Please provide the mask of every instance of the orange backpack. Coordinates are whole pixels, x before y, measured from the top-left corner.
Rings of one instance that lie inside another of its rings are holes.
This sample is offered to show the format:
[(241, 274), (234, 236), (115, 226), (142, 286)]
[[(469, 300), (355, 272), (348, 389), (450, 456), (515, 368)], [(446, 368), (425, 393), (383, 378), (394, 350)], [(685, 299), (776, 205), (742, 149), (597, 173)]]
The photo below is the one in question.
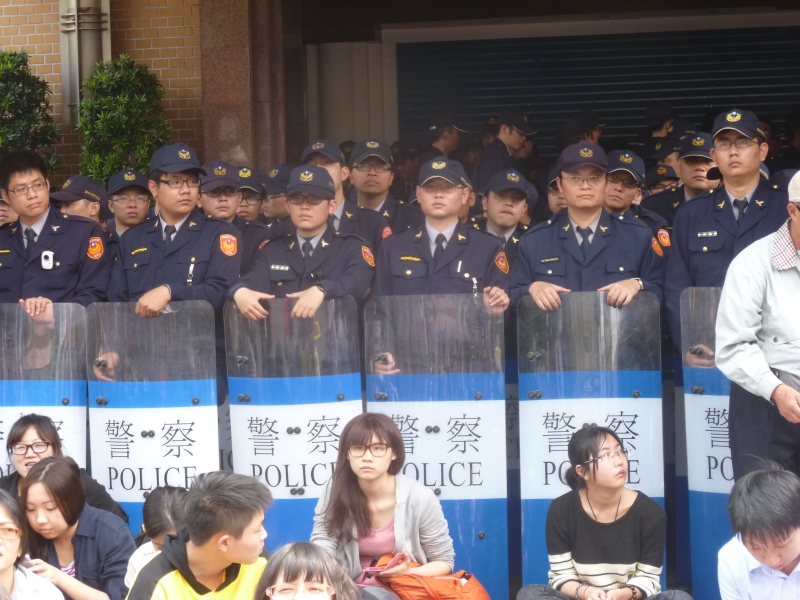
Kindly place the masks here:
[[(403, 600), (491, 600), (489, 595), (480, 582), (473, 575), (467, 574), (463, 569), (446, 576), (437, 577), (413, 575), (405, 575), (397, 577), (385, 578), (376, 577), (377, 581), (384, 587)], [(377, 561), (376, 566), (385, 566), (393, 557), (389, 555), (384, 555)], [(411, 563), (412, 567), (421, 566), (417, 563)]]

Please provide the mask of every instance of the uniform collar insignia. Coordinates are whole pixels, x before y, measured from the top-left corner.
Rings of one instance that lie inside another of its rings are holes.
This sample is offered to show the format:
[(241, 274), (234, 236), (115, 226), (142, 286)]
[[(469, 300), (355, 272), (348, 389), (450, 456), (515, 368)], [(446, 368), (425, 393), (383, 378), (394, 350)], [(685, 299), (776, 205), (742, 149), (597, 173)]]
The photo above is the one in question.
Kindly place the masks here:
[(324, 248), (328, 246), (329, 245), (324, 239), (322, 240), (321, 241), (321, 246)]
[(414, 237), (418, 239), (422, 237), (422, 231), (421, 231)]
[(725, 204), (725, 202), (724, 201), (717, 205), (717, 208), (721, 209), (724, 208)]
[(383, 213), (383, 217), (384, 216), (388, 218), (390, 217), (390, 215), (388, 211), (389, 210), (385, 210)]
[(564, 232), (565, 231), (568, 231), (570, 227), (570, 224), (569, 224), (563, 227)]
[(268, 228), (272, 228), (270, 227), (274, 224), (272, 223), (268, 223), (267, 226)]
[(353, 217), (353, 214), (345, 211), (345, 214), (349, 220), (350, 219)]
[(156, 219), (154, 225), (154, 229), (157, 229), (160, 221), (160, 219)]
[(189, 223), (189, 227), (196, 226), (197, 224), (195, 222), (191, 221)]
[(765, 202), (761, 200), (755, 200), (755, 202), (759, 207), (763, 206)]
[(51, 225), (52, 230), (55, 232), (61, 227), (59, 226)]
[(459, 241), (468, 239), (466, 237), (459, 233), (457, 238)]
[(17, 227), (15, 227), (12, 229), (11, 230), (12, 233), (16, 233), (17, 229)]
[(608, 230), (608, 227), (603, 226), (599, 226), (600, 229), (603, 233)]
[(673, 208), (677, 208), (679, 206), (680, 202), (680, 201), (673, 203)]
[(512, 236), (511, 238), (513, 243), (515, 244), (519, 242), (520, 241), (516, 238)]
[(289, 250), (292, 250), (295, 244), (295, 241), (292, 241), (289, 246)]

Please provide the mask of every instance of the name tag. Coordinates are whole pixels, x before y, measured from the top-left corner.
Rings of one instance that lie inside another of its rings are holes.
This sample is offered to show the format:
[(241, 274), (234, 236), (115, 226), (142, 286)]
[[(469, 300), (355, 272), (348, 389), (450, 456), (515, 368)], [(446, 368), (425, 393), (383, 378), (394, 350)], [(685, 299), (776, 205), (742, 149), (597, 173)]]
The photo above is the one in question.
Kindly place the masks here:
[(131, 254), (134, 255), (147, 251), (147, 247), (140, 247), (142, 248), (138, 248), (132, 251)]
[(0, 249), (0, 254), (7, 254), (11, 252), (10, 249)]
[(553, 258), (542, 259), (541, 262), (542, 263), (548, 263), (555, 262), (559, 261), (559, 258), (557, 257)]
[(407, 261), (420, 262), (421, 260), (422, 259), (416, 256), (401, 256), (400, 259), (402, 261)]
[(717, 231), (709, 231), (707, 232), (698, 232), (698, 237), (700, 238), (715, 237), (717, 236)]
[(272, 264), (274, 265), (270, 265), (271, 270), (282, 271), (288, 272), (289, 270), (289, 266), (285, 265), (276, 265)]

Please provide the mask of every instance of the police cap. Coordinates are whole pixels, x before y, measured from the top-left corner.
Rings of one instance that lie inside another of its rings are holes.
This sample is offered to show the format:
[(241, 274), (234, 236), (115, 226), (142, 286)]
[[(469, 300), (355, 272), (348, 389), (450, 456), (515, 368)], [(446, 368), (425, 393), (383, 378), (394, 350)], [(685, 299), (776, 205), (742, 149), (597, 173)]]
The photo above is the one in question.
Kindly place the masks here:
[(392, 165), (394, 159), (391, 148), (383, 141), (375, 139), (369, 139), (355, 144), (352, 153), (352, 164), (359, 163), (371, 156), (377, 157), (387, 164)]
[(607, 157), (608, 163), (608, 173), (624, 170), (632, 175), (638, 183), (642, 183), (644, 178), (645, 168), (644, 161), (635, 153), (625, 150), (616, 150), (609, 153)]
[(426, 162), (420, 165), (418, 180), (418, 185), (422, 186), (428, 181), (435, 178), (441, 178), (454, 185), (462, 185), (472, 189), (472, 186), (461, 163), (456, 160), (440, 157)]
[(149, 194), (148, 177), (139, 171), (131, 170), (126, 170), (115, 174), (110, 178), (108, 186), (108, 196), (112, 195), (123, 189), (130, 187), (139, 187)]
[(247, 166), (238, 166), (239, 188), (242, 190), (249, 190), (254, 191), (259, 194), (263, 194), (265, 193), (263, 181), (264, 179), (264, 174), (258, 170)]
[(607, 157), (603, 149), (599, 146), (591, 142), (584, 141), (567, 146), (562, 152), (558, 160), (560, 166), (560, 170), (564, 172), (574, 172), (578, 169), (585, 166), (593, 166), (599, 168), (604, 172), (608, 172), (608, 166)]
[(72, 202), (82, 199), (103, 204), (107, 203), (107, 197), (106, 192), (102, 185), (97, 181), (90, 177), (82, 175), (75, 175), (67, 180), (62, 187), (61, 191), (55, 192), (50, 194), (50, 198), (58, 202)]
[(264, 178), (264, 185), (267, 195), (271, 196), (285, 194), (289, 183), (290, 174), (295, 167), (288, 163), (277, 163)]
[(331, 199), (335, 198), (335, 189), (333, 181), (330, 175), (326, 169), (313, 165), (308, 164), (296, 167), (291, 171), (286, 192), (288, 196), (297, 193), (306, 193), (311, 194), (320, 198)]
[(463, 127), (459, 126), (459, 121), (450, 114), (448, 113), (440, 113), (430, 118), (428, 122), (428, 130), (431, 132), (435, 132), (453, 128), (461, 132), (467, 132)]
[(314, 154), (319, 154), (326, 157), (333, 162), (338, 162), (344, 165), (348, 164), (342, 151), (339, 146), (328, 140), (316, 140), (304, 148), (301, 157), (301, 163), (306, 164), (310, 156)]
[(516, 129), (526, 136), (532, 136), (538, 133), (528, 119), (522, 112), (516, 111), (508, 111), (501, 114), (497, 119), (497, 125), (501, 126), (505, 125)]
[(155, 151), (150, 160), (150, 173), (157, 170), (167, 173), (178, 173), (193, 170), (197, 170), (203, 175), (205, 174), (204, 170), (200, 167), (195, 150), (183, 142), (176, 143), (164, 146)]
[(684, 119), (676, 119), (669, 125), (667, 130), (669, 134), (682, 139), (686, 136), (694, 135), (698, 131), (694, 123)]
[(710, 151), (713, 146), (713, 140), (710, 134), (703, 132), (698, 132), (691, 136), (688, 136), (681, 140), (681, 144), (679, 158), (693, 157), (701, 157), (711, 159)]
[(712, 137), (715, 138), (722, 132), (728, 130), (734, 130), (749, 138), (759, 136), (764, 139), (767, 136), (761, 128), (759, 119), (752, 111), (733, 109), (727, 112), (722, 113), (715, 118), (713, 128)]
[(665, 165), (657, 165), (646, 172), (645, 177), (646, 186), (651, 187), (660, 182), (666, 179), (679, 179), (675, 171), (671, 166)]
[[(789, 185), (796, 175), (800, 170), (794, 169), (784, 169), (773, 174), (770, 181), (776, 189), (784, 190), (784, 191), (788, 190)], [(796, 200), (789, 200), (792, 202), (800, 202), (800, 199)], [(795, 190), (800, 193), (800, 187)], [(796, 194), (799, 199), (800, 195)], [(800, 180), (798, 182), (800, 185)]]
[(200, 181), (201, 189), (206, 192), (214, 190), (223, 187), (240, 188), (240, 180), (238, 174), (238, 168), (230, 163), (223, 161), (215, 161), (202, 167), (206, 174), (200, 176)]
[(490, 179), (486, 188), (487, 193), (490, 192), (499, 193), (511, 189), (519, 191), (527, 198), (530, 193), (530, 183), (516, 170), (512, 170), (504, 170), (496, 172)]
[(664, 158), (675, 152), (680, 152), (681, 144), (681, 140), (676, 137), (670, 136), (664, 137), (653, 137), (649, 139), (645, 145), (644, 150), (645, 157), (652, 160), (656, 160)]

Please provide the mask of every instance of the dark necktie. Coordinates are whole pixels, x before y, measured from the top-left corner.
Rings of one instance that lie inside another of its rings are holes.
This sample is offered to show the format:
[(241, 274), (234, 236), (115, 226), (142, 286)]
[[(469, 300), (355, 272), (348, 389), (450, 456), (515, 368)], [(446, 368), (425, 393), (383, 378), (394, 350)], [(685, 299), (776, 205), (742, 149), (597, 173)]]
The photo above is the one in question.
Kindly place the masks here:
[(436, 236), (435, 243), (436, 245), (433, 256), (434, 265), (437, 265), (444, 251), (444, 243), (446, 242), (446, 238), (444, 234), (441, 233)]
[(585, 260), (588, 255), (590, 247), (590, 243), (589, 238), (593, 232), (591, 228), (587, 227), (585, 228), (581, 227), (577, 227), (577, 231), (582, 237), (582, 241), (580, 245), (581, 250)]
[(734, 199), (733, 202), (734, 206), (738, 209), (737, 225), (740, 225), (744, 217), (745, 212), (748, 206), (748, 201), (745, 199)]
[(307, 240), (302, 243), (302, 248), (304, 260), (304, 266), (306, 271), (308, 271), (308, 266), (310, 262), (313, 247), (310, 241)]
[(172, 236), (176, 231), (176, 227), (172, 225), (166, 225), (164, 229), (165, 237), (164, 241), (165, 243), (165, 248), (169, 248), (172, 241)]
[(25, 229), (24, 235), (27, 241), (26, 250), (26, 258), (28, 258), (32, 255), (35, 242), (36, 232), (30, 227)]

